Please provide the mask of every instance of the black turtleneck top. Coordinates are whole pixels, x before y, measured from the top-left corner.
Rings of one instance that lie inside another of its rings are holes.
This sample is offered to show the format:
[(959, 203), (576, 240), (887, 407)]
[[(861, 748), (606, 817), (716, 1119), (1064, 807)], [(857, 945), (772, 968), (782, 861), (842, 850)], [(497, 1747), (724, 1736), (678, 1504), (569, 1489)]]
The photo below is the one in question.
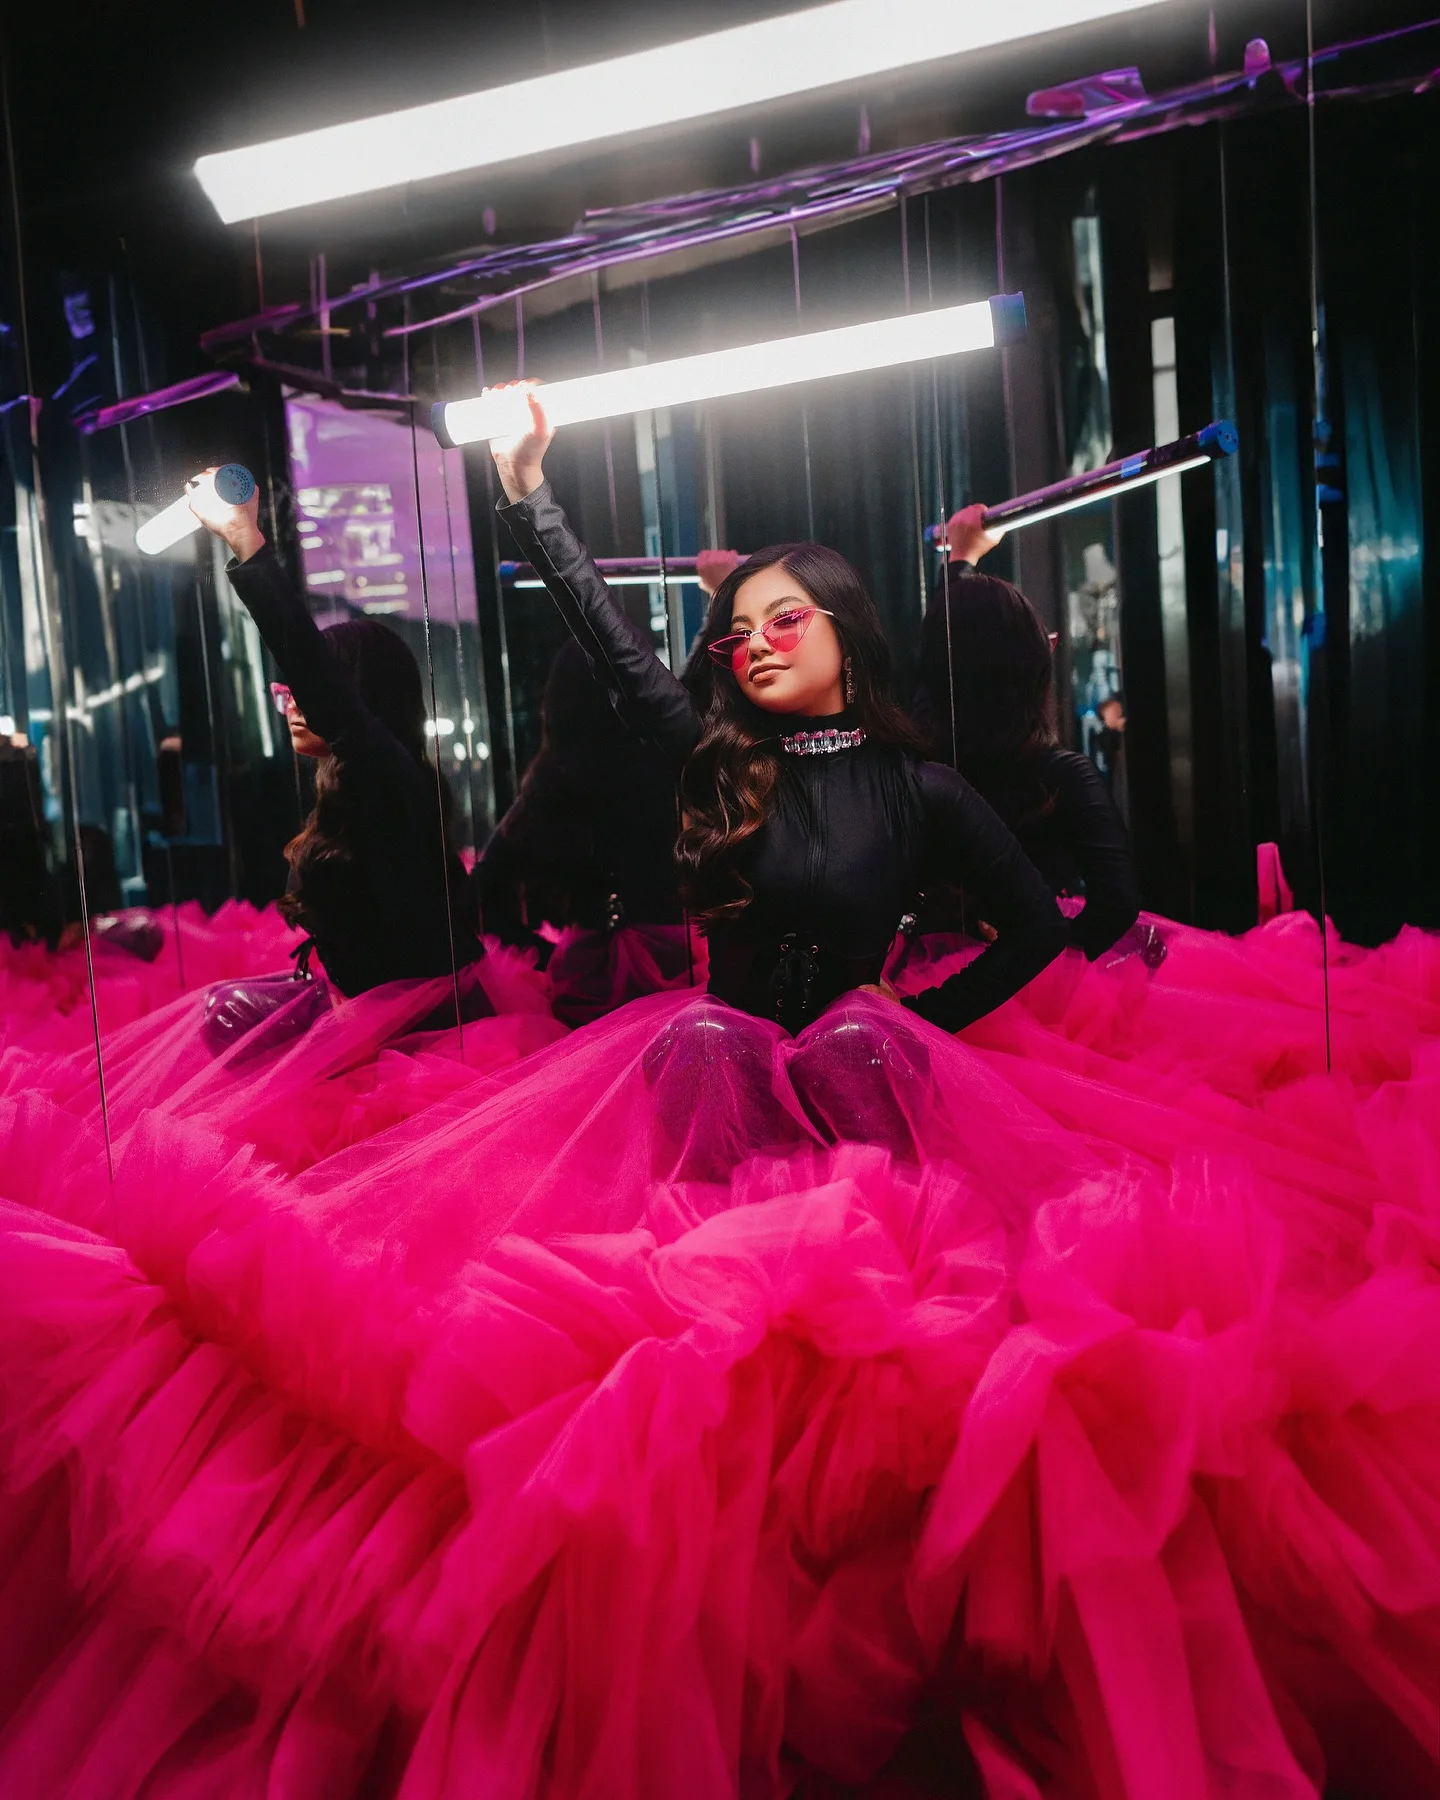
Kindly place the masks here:
[(482, 956), (463, 868), (457, 854), (442, 842), (435, 769), (419, 762), (365, 704), (269, 545), (244, 563), (230, 562), (228, 573), (309, 726), (334, 752), (342, 782), (355, 803), (347, 810), (354, 831), (347, 856), (312, 870), (295, 889), (301, 904), (301, 924), (313, 939), (329, 979), (348, 997), (394, 980), (448, 976), (452, 973), (452, 896), (454, 963), (464, 967)]
[[(1048, 890), (1003, 823), (956, 772), (893, 747), (866, 743), (857, 748), (813, 756), (781, 756), (782, 778), (768, 818), (743, 851), (739, 867), (755, 896), (741, 914), (710, 927), (710, 991), (733, 1005), (798, 1029), (846, 990), (877, 980), (898, 927), (928, 879), (955, 881), (983, 898), (997, 941), (944, 984), (904, 1003), (945, 1030), (958, 1030), (1009, 998), (1067, 945), (1066, 923)], [(697, 745), (702, 723), (691, 696), (628, 623), (548, 486), (544, 483), (523, 500), (499, 508), (526, 559), (533, 564), (626, 722), (678, 771)], [(776, 717), (776, 736), (806, 729), (853, 726), (859, 721), (848, 714), (813, 721)]]

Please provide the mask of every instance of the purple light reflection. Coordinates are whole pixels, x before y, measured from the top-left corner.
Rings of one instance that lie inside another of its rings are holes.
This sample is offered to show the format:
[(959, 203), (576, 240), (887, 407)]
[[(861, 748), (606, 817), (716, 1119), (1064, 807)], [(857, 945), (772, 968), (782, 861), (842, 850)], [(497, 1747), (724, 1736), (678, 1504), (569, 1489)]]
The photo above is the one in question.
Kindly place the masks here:
[[(305, 586), (314, 601), (375, 616), (423, 617), (422, 596), (427, 587), (431, 617), (437, 624), (474, 623), (477, 617), (474, 567), (460, 453), (444, 452), (428, 432), (420, 434), (413, 448), (410, 423), (385, 414), (348, 409), (323, 399), (291, 393), (285, 401), (291, 472)], [(425, 560), (423, 584), (412, 455), (418, 451)]]

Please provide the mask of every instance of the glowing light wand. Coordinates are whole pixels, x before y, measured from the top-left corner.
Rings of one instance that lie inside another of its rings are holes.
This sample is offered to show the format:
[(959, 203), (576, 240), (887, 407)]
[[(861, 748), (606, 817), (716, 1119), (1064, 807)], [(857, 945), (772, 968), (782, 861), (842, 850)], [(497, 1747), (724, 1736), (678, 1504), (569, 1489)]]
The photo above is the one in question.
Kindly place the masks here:
[[(1059, 482), (1003, 501), (985, 509), (981, 522), (986, 530), (1010, 532), (1233, 455), (1238, 447), (1238, 432), (1228, 419), (1208, 423), (1202, 430), (1167, 444), (1148, 449)], [(927, 543), (944, 542), (946, 526), (933, 524), (924, 531)]]
[[(632, 366), (546, 384), (540, 395), (551, 425), (562, 426), (715, 399), (1012, 344), (1025, 338), (1026, 320), (1023, 295), (1011, 294), (958, 306), (903, 315), (660, 362)], [(434, 404), (431, 426), (443, 447), (450, 448), (487, 439), (521, 437), (531, 426), (524, 389), (488, 390), (478, 397)]]
[[(192, 512), (187, 495), (176, 501), (148, 520), (137, 529), (135, 536), (136, 547), (145, 555), (158, 555), (202, 527), (202, 521)], [(220, 499), (230, 505), (243, 505), (255, 493), (257, 484), (249, 469), (239, 463), (228, 463), (218, 468), (213, 479), (216, 492)]]

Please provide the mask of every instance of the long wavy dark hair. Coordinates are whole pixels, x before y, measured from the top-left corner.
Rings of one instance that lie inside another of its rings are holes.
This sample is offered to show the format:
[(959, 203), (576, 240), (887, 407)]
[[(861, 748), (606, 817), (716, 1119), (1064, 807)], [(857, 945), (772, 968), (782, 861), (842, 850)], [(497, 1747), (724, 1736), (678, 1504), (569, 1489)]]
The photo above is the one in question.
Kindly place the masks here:
[[(377, 620), (361, 618), (342, 621), (326, 630), (325, 639), (365, 704), (423, 769), (433, 769), (425, 737), (426, 707), (420, 668), (408, 645), (397, 633)], [(317, 898), (328, 912), (345, 903), (348, 873), (354, 863), (357, 808), (336, 756), (321, 757), (316, 766), (314, 807), (297, 834), (287, 845), (284, 853), (297, 878), (296, 888), (279, 902), (283, 917), (303, 927)], [(442, 774), (440, 781), (442, 819), (448, 842), (451, 796)]]
[(685, 822), (676, 849), (682, 892), (695, 917), (705, 925), (736, 916), (750, 903), (753, 891), (738, 867), (741, 850), (760, 828), (783, 774), (777, 717), (750, 702), (738, 681), (706, 655), (706, 646), (729, 633), (736, 593), (752, 575), (781, 564), (815, 603), (830, 612), (843, 655), (850, 660), (855, 696), (850, 712), (872, 743), (915, 753), (920, 747), (920, 736), (890, 694), (891, 658), (876, 606), (857, 571), (841, 554), (818, 543), (778, 544), (756, 552), (738, 566), (716, 590), (683, 678), (702, 715), (702, 734), (681, 778)]
[(1048, 811), (1054, 799), (1039, 773), (1039, 759), (1055, 742), (1053, 660), (1048, 634), (1035, 608), (1020, 590), (1001, 578), (946, 570), (946, 589), (928, 607), (921, 634), (922, 721), (932, 756), (956, 768), (1013, 827)]

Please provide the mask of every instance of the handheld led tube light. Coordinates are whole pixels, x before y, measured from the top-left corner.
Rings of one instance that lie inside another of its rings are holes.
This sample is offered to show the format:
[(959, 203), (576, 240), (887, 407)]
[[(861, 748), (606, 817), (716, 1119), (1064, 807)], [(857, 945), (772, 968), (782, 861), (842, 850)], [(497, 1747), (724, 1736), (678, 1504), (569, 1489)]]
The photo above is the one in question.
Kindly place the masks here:
[[(183, 497), (148, 520), (136, 530), (135, 545), (143, 554), (156, 555), (170, 548), (187, 536), (201, 529), (202, 523), (191, 510), (188, 497)], [(217, 470), (213, 480), (217, 495), (229, 505), (243, 505), (256, 492), (256, 481), (247, 467), (237, 463), (227, 463)]]
[[(1238, 434), (1232, 421), (1219, 420), (1186, 437), (1132, 455), (1087, 472), (986, 508), (980, 521), (987, 530), (1013, 531), (1233, 455), (1238, 447)], [(936, 525), (926, 528), (927, 542), (943, 542), (947, 527)]]
[[(929, 359), (1019, 341), (1025, 334), (1024, 296), (1013, 293), (978, 302), (601, 373), (546, 385), (540, 393), (548, 419), (556, 427), (669, 407)], [(522, 437), (531, 427), (524, 389), (508, 389), (457, 402), (439, 402), (432, 409), (432, 426), (441, 444), (448, 448), (488, 439)]]
[(198, 158), (194, 173), (224, 222), (230, 223), (698, 119), (985, 49), (1114, 16), (1153, 9), (1166, 0), (1005, 0), (1005, 4), (955, 0), (834, 0), (830, 3), (532, 79)]

